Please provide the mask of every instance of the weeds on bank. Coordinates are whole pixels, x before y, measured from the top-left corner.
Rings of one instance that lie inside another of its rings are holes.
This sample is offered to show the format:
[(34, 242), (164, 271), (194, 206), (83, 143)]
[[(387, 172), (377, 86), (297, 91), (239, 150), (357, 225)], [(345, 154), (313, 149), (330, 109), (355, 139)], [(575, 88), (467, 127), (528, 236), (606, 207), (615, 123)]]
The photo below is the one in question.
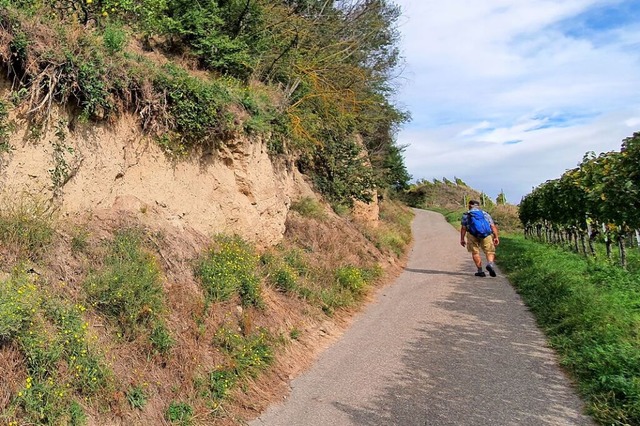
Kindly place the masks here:
[(5, 196), (0, 204), (0, 243), (16, 254), (18, 258), (34, 260), (42, 256), (53, 240), (54, 234), (53, 221), (53, 214), (46, 202), (25, 196), (9, 199)]
[(126, 398), (129, 404), (133, 408), (138, 409), (142, 409), (146, 405), (148, 397), (144, 389), (140, 386), (135, 386), (131, 388), (126, 392)]
[(201, 396), (212, 400), (212, 408), (217, 409), (222, 401), (235, 386), (246, 378), (256, 377), (258, 373), (268, 367), (274, 359), (273, 344), (273, 339), (267, 330), (261, 329), (254, 333), (247, 335), (243, 335), (233, 331), (231, 326), (223, 325), (215, 334), (212, 344), (226, 356), (227, 360), (225, 364), (208, 373), (207, 379), (197, 381), (196, 387), (201, 389)]
[(208, 302), (224, 301), (230, 299), (233, 295), (239, 294), (243, 306), (263, 307), (263, 303), (261, 294), (260, 277), (256, 274), (259, 258), (251, 246), (238, 237), (218, 236), (215, 240), (215, 246), (208, 251), (203, 259), (199, 261), (195, 269), (195, 273), (203, 285)]
[(37, 424), (62, 424), (79, 425), (84, 423), (86, 416), (77, 398), (89, 399), (98, 395), (108, 387), (110, 382), (110, 372), (92, 346), (92, 338), (88, 333), (88, 323), (81, 317), (86, 308), (79, 304), (71, 305), (47, 293), (48, 283), (40, 281), (40, 277), (17, 269), (10, 278), (0, 282), (0, 343), (14, 344), (23, 355), (26, 363), (26, 379), (17, 389), (8, 406), (0, 415), (0, 421), (10, 424), (25, 420)]
[(182, 402), (178, 402), (172, 401), (169, 406), (165, 414), (165, 418), (171, 423), (181, 426), (187, 426), (191, 424), (193, 413), (193, 408), (189, 404)]
[(314, 199), (310, 197), (303, 197), (296, 201), (291, 204), (291, 210), (298, 212), (301, 216), (311, 218), (322, 221), (327, 219), (327, 214), (322, 206), (319, 202)]
[(118, 327), (119, 335), (130, 341), (143, 333), (147, 333), (153, 348), (160, 353), (167, 353), (172, 344), (172, 340), (166, 329), (162, 315), (165, 310), (164, 294), (161, 284), (160, 269), (154, 257), (143, 248), (141, 232), (133, 230), (125, 230), (118, 233), (108, 247), (108, 252), (101, 270), (91, 273), (84, 284), (89, 303), (108, 318)]
[(14, 125), (9, 121), (9, 106), (7, 102), (0, 100), (0, 156), (4, 153), (10, 152), (12, 149), (9, 138), (14, 129)]
[(349, 307), (355, 305), (366, 292), (367, 287), (382, 275), (382, 269), (378, 266), (370, 268), (361, 268), (350, 265), (337, 267), (334, 271), (321, 267), (311, 267), (301, 250), (292, 249), (284, 252), (265, 253), (261, 258), (267, 281), (281, 292), (295, 295), (322, 308), (325, 313), (332, 314), (336, 309)]
[(412, 239), (411, 228), (411, 224), (413, 217), (413, 212), (398, 202), (394, 201), (385, 201), (380, 204), (380, 223), (376, 228), (366, 227), (362, 229), (363, 234), (381, 251), (385, 253), (390, 253), (399, 258), (406, 250)]
[(640, 328), (640, 314), (638, 302), (640, 298), (640, 274), (621, 269), (604, 261), (594, 261), (555, 247), (551, 247), (518, 237), (504, 237), (501, 241), (499, 263), (537, 318), (538, 322), (550, 338), (550, 343), (560, 355), (562, 364), (577, 381), (581, 392), (587, 401), (590, 412), (597, 421), (603, 424), (640, 424), (640, 338), (637, 333)]

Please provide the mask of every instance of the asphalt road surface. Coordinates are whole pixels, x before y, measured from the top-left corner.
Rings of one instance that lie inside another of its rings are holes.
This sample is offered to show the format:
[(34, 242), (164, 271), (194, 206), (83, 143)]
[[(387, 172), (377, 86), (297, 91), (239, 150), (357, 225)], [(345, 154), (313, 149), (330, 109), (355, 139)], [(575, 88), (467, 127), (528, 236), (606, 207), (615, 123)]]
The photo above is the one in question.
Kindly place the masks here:
[(474, 277), (475, 268), (468, 253), (459, 244), (459, 233), (437, 213), (417, 210), (413, 228), (415, 243), (405, 270), (395, 283), (381, 290), (373, 303), (362, 312), (339, 341), (326, 350), (310, 370), (293, 381), (290, 395), (283, 403), (272, 406), (257, 419), (251, 422), (251, 426), (412, 425), (592, 425), (591, 419), (582, 414), (583, 407), (570, 382), (558, 367), (554, 354), (548, 347), (534, 320), (508, 282), (498, 271), (498, 277)]

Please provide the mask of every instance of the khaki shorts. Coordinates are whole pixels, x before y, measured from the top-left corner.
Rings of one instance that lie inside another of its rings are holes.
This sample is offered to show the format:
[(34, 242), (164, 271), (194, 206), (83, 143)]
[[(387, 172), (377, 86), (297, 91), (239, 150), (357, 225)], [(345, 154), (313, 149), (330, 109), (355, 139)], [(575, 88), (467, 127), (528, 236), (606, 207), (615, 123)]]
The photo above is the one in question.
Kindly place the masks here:
[(480, 239), (474, 236), (467, 232), (466, 237), (467, 244), (466, 244), (468, 252), (475, 254), (479, 254), (481, 249), (485, 254), (490, 253), (495, 253), (495, 247), (493, 241), (493, 237), (491, 234), (483, 239)]

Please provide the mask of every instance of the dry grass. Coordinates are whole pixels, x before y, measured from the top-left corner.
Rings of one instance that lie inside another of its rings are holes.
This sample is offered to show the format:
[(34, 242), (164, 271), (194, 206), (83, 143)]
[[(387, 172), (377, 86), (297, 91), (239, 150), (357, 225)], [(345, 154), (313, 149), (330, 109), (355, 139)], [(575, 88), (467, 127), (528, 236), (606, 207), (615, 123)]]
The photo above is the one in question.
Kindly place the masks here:
[[(136, 217), (106, 210), (54, 223), (57, 235), (34, 264), (40, 281), (52, 297), (74, 304), (87, 302), (83, 284), (90, 272), (102, 268), (107, 244), (119, 230), (135, 227), (141, 231), (144, 246), (155, 258), (162, 272), (162, 282), (166, 311), (163, 317), (174, 343), (167, 355), (155, 353), (144, 333), (130, 340), (118, 337), (118, 330), (106, 318), (89, 307), (82, 317), (89, 324), (88, 340), (96, 339), (91, 348), (101, 354), (112, 376), (111, 383), (100, 396), (85, 401), (78, 396), (89, 423), (119, 425), (166, 424), (165, 413), (170, 403), (187, 403), (193, 410), (194, 424), (238, 424), (257, 415), (272, 402), (280, 399), (287, 393), (290, 379), (310, 366), (318, 352), (337, 338), (367, 297), (360, 299), (356, 304), (334, 309), (329, 316), (316, 302), (292, 293), (284, 293), (263, 280), (262, 293), (264, 308), (242, 307), (238, 294), (226, 302), (207, 304), (203, 291), (193, 272), (197, 260), (213, 242), (209, 238), (190, 230), (179, 231), (151, 212)], [(387, 279), (400, 269), (349, 221), (333, 216), (320, 220), (290, 212), (284, 241), (272, 252), (281, 257), (292, 252), (313, 271), (313, 279), (305, 284), (317, 291), (336, 285), (333, 271), (342, 266), (361, 268), (385, 267)], [(202, 396), (208, 373), (229, 363), (228, 356), (211, 342), (222, 325), (248, 337), (260, 330), (268, 330), (275, 356), (273, 363), (256, 377), (248, 376), (219, 405)], [(0, 387), (0, 411), (13, 412), (16, 393), (23, 387), (27, 373), (22, 353), (9, 342), (0, 342), (0, 371), (10, 372)], [(140, 409), (131, 407), (126, 396), (132, 388), (141, 388), (147, 400)], [(2, 268), (8, 272), (19, 262), (15, 257)], [(374, 282), (378, 285), (386, 280), (382, 277)], [(61, 363), (60, 378), (66, 376)]]

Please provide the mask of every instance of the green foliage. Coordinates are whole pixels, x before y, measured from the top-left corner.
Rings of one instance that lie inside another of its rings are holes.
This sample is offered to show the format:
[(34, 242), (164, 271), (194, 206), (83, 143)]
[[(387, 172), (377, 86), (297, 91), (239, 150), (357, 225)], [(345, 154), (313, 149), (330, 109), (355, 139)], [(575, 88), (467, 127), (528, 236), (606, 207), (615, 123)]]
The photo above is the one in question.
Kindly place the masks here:
[(359, 295), (363, 294), (365, 288), (366, 282), (360, 269), (352, 266), (346, 266), (340, 267), (335, 271), (335, 277), (337, 285), (355, 295)]
[(295, 293), (301, 291), (298, 282), (300, 279), (300, 273), (289, 264), (283, 256), (278, 253), (266, 253), (261, 256), (260, 260), (263, 265), (268, 282), (280, 291), (287, 293)]
[(193, 409), (188, 403), (172, 401), (166, 411), (165, 417), (169, 422), (181, 425), (182, 426), (187, 426), (191, 424), (191, 419), (193, 415)]
[(283, 265), (274, 271), (270, 277), (272, 283), (280, 290), (286, 292), (290, 292), (296, 290), (297, 286), (297, 280), (295, 272), (287, 265)]
[(41, 296), (36, 286), (25, 273), (14, 273), (9, 279), (0, 281), (0, 342), (12, 340), (16, 336), (27, 326), (41, 302)]
[(392, 254), (397, 257), (402, 256), (405, 252), (406, 248), (410, 243), (412, 239), (411, 228), (411, 224), (413, 217), (413, 212), (397, 201), (385, 201), (380, 204), (380, 216), (381, 222), (379, 226), (375, 228), (366, 228), (362, 229), (363, 234), (380, 250), (383, 252)]
[[(245, 27), (252, 24), (252, 20), (233, 16), (239, 3), (235, 1), (225, 2), (209, 2), (201, 4), (185, 0), (174, 0), (169, 3), (168, 17), (169, 21), (169, 31), (190, 47), (202, 65), (209, 69), (214, 70), (246, 80), (252, 72), (252, 62), (256, 59), (251, 57), (248, 46), (239, 32)], [(245, 12), (245, 16), (254, 16), (261, 11), (255, 2), (245, 2), (252, 10)], [(233, 17), (240, 21), (237, 28), (230, 28)]]
[(182, 69), (172, 65), (163, 67), (162, 72), (157, 74), (154, 84), (158, 90), (167, 94), (167, 103), (174, 122), (174, 126), (180, 137), (181, 142), (187, 144), (199, 140), (204, 144), (210, 144), (230, 130), (231, 117), (223, 110), (223, 106), (231, 100), (231, 93), (222, 81), (209, 82), (192, 76)]
[(204, 288), (206, 296), (209, 301), (221, 301), (228, 300), (232, 295), (239, 293), (243, 306), (262, 306), (262, 300), (260, 292), (260, 280), (255, 272), (259, 259), (252, 247), (238, 237), (217, 236), (216, 241), (216, 246), (208, 251), (206, 257), (202, 259), (196, 267), (195, 273), (199, 278)]
[(295, 211), (304, 217), (308, 217), (313, 218), (319, 220), (323, 220), (327, 218), (326, 211), (325, 213), (323, 206), (319, 202), (314, 199), (310, 197), (303, 197), (296, 201), (291, 204), (291, 210)]
[(118, 233), (108, 247), (108, 253), (104, 262), (104, 267), (99, 271), (91, 273), (84, 284), (89, 302), (98, 310), (108, 317), (118, 326), (120, 334), (129, 339), (137, 337), (142, 330), (151, 331), (162, 321), (160, 315), (164, 310), (164, 295), (160, 280), (160, 272), (155, 258), (142, 247), (140, 233), (133, 230), (126, 230)]
[(10, 152), (12, 148), (9, 139), (10, 134), (13, 130), (12, 124), (8, 122), (9, 112), (9, 108), (7, 103), (1, 100), (0, 101), (0, 154)]
[(348, 138), (336, 140), (316, 149), (313, 157), (306, 163), (318, 188), (324, 193), (331, 202), (352, 206), (354, 200), (366, 202), (371, 202), (373, 191), (375, 187), (375, 181), (372, 168), (367, 162), (367, 158), (362, 149), (355, 141)]
[(126, 45), (128, 41), (128, 37), (126, 31), (122, 27), (115, 25), (111, 24), (106, 26), (103, 33), (103, 41), (104, 45), (109, 53), (113, 54), (117, 52), (121, 52)]
[(215, 400), (221, 400), (225, 398), (232, 387), (236, 384), (237, 378), (237, 374), (233, 371), (225, 369), (218, 369), (210, 373), (208, 379), (208, 386), (209, 396)]
[(135, 386), (131, 388), (126, 392), (126, 398), (128, 402), (132, 408), (141, 409), (146, 405), (148, 397), (141, 386)]
[(72, 147), (70, 147), (65, 144), (67, 123), (65, 120), (60, 120), (57, 124), (55, 133), (57, 138), (52, 143), (54, 168), (49, 170), (53, 187), (54, 194), (59, 195), (62, 188), (70, 178), (71, 170), (67, 160), (67, 155), (73, 155), (74, 151)]
[(71, 401), (68, 411), (69, 413), (69, 424), (72, 426), (81, 426), (87, 424), (87, 416), (83, 408), (79, 403), (75, 401)]
[(640, 319), (637, 302), (640, 297), (640, 283), (637, 273), (630, 273), (603, 262), (594, 262), (569, 252), (521, 238), (502, 238), (500, 263), (550, 338), (551, 344), (559, 354), (562, 365), (577, 381), (582, 394), (587, 400), (590, 413), (602, 424), (638, 424), (640, 420), (640, 343), (637, 335)]
[(53, 240), (54, 234), (52, 213), (45, 202), (31, 197), (19, 196), (10, 200), (5, 199), (0, 206), (0, 242), (6, 247), (10, 248), (16, 252), (18, 256), (36, 259), (40, 257)]
[(238, 378), (255, 377), (259, 371), (270, 365), (273, 360), (273, 351), (271, 345), (271, 338), (267, 331), (262, 329), (253, 334), (245, 336), (239, 334), (226, 327), (221, 327), (216, 333), (213, 344), (221, 349), (230, 359), (233, 373)]
[(506, 196), (504, 193), (505, 192), (501, 190), (500, 194), (497, 196), (496, 201), (496, 205), (504, 205), (507, 203)]
[(204, 391), (204, 396), (212, 399), (214, 408), (218, 407), (220, 403), (237, 384), (248, 378), (255, 377), (262, 370), (269, 366), (273, 360), (274, 356), (271, 344), (272, 339), (266, 330), (259, 330), (255, 333), (247, 335), (242, 335), (232, 331), (228, 326), (223, 326), (216, 332), (212, 344), (224, 353), (228, 359), (227, 366), (221, 366), (209, 373)]
[(157, 322), (151, 331), (149, 336), (149, 340), (153, 348), (159, 353), (163, 355), (168, 354), (170, 350), (173, 346), (175, 342), (174, 338), (171, 335), (164, 324), (161, 322)]
[(81, 316), (87, 309), (81, 304), (69, 306), (64, 303), (51, 298), (44, 305), (46, 317), (56, 326), (59, 334), (60, 355), (66, 359), (69, 367), (73, 373), (71, 383), (78, 392), (91, 396), (107, 386), (109, 373), (98, 356), (94, 354), (89, 346), (89, 337), (87, 333), (89, 324)]
[[(153, 133), (170, 155), (184, 155), (197, 146), (213, 147), (225, 142), (234, 131), (267, 136), (270, 153), (303, 153), (320, 189), (336, 204), (350, 205), (353, 199), (370, 199), (373, 187), (403, 189), (409, 180), (399, 147), (393, 142), (399, 125), (410, 118), (388, 101), (394, 90), (392, 79), (399, 60), (397, 23), (401, 9), (388, 0), (327, 3), (322, 6), (314, 3), (233, 0), (222, 2), (196, 2), (185, 0), (66, 0), (54, 2), (4, 0), (7, 6), (0, 11), (1, 26), (8, 32), (4, 48), (12, 52), (5, 66), (9, 76), (21, 84), (11, 98), (28, 104), (36, 121), (44, 121), (50, 114), (52, 102), (78, 104), (84, 120), (110, 120), (124, 111), (136, 112), (144, 129)], [(177, 55), (212, 73), (208, 75), (186, 71), (184, 66), (171, 65), (163, 67), (127, 51), (128, 35), (145, 46), (170, 56)], [(363, 145), (370, 153), (369, 163), (361, 161), (350, 142), (356, 133), (362, 136)], [(351, 169), (343, 172), (342, 165)]]
[[(90, 344), (90, 338), (87, 333), (88, 323), (81, 318), (85, 308), (79, 304), (71, 305), (48, 293), (49, 284), (41, 281), (38, 275), (31, 275), (18, 269), (8, 280), (0, 281), (0, 342), (16, 344), (25, 359), (27, 378), (8, 408), (6, 416), (19, 415), (22, 421), (38, 424), (83, 424), (86, 418), (82, 409), (73, 399), (77, 396), (93, 397), (105, 389), (109, 382), (109, 372)], [(8, 419), (3, 412), (0, 420)]]
[(632, 229), (640, 228), (639, 200), (640, 190), (640, 176), (637, 165), (640, 160), (640, 132), (624, 139), (620, 152), (607, 152), (597, 156), (593, 153), (587, 153), (578, 168), (566, 171), (560, 178), (548, 181), (536, 188), (521, 201), (520, 216), (523, 223), (533, 225), (545, 221), (549, 221), (560, 226), (574, 226), (585, 230), (589, 219), (599, 223), (610, 223), (622, 229), (628, 227)]
[(89, 245), (87, 240), (88, 238), (88, 231), (81, 229), (76, 229), (72, 235), (71, 244), (71, 249), (72, 253), (77, 254), (81, 253), (86, 251)]
[(292, 328), (290, 332), (289, 333), (289, 337), (293, 340), (297, 340), (299, 339), (301, 335), (301, 331), (297, 328)]
[(333, 271), (334, 282), (330, 286), (320, 289), (318, 295), (323, 311), (329, 315), (332, 315), (336, 309), (349, 307), (354, 305), (365, 293), (366, 287), (379, 276), (380, 270), (376, 268), (369, 270), (349, 265), (339, 267)]

